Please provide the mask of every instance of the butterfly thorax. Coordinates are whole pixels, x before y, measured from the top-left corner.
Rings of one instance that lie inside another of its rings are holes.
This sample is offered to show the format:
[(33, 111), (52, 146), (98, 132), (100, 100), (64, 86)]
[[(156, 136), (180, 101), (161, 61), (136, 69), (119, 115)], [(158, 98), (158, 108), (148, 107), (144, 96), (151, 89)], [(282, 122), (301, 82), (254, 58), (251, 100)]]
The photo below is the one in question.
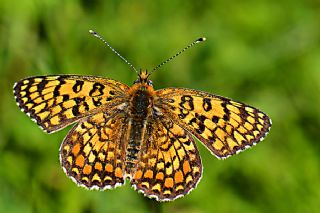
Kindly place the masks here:
[(153, 103), (153, 89), (151, 86), (140, 84), (139, 84), (132, 86), (132, 87), (129, 92), (130, 99), (129, 104), (129, 112), (130, 116), (137, 117), (146, 117), (152, 107)]
[(141, 147), (142, 141), (146, 140), (147, 127), (148, 121), (152, 115), (152, 111), (154, 96), (154, 92), (153, 87), (145, 82), (137, 82), (130, 88), (129, 93), (130, 99), (128, 107), (128, 115), (127, 142), (128, 144), (126, 150), (126, 173), (131, 175), (134, 171), (134, 169), (138, 162), (138, 157)]

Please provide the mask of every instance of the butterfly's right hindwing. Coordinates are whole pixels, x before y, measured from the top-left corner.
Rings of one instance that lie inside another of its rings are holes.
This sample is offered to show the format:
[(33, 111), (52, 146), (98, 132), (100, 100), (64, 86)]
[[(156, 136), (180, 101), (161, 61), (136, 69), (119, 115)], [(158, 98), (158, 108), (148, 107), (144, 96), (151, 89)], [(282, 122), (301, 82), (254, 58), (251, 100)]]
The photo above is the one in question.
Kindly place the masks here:
[(142, 143), (140, 157), (135, 171), (131, 180), (131, 182), (134, 188), (150, 198), (154, 198), (159, 201), (170, 201), (188, 194), (191, 190), (195, 188), (201, 177), (202, 173), (202, 165), (199, 153), (191, 134), (175, 123), (165, 115), (161, 115), (156, 117), (150, 121), (149, 131), (147, 139)]

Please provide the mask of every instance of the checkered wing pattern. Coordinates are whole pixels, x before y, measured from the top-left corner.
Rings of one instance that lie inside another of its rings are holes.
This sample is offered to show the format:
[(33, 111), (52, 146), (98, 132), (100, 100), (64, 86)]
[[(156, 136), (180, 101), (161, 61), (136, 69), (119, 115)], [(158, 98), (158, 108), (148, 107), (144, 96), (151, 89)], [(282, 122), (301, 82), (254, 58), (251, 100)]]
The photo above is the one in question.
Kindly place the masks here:
[(166, 201), (173, 200), (186, 194), (196, 186), (200, 179), (202, 174), (202, 166), (200, 157), (195, 143), (190, 134), (165, 115), (163, 115), (150, 122), (149, 130), (147, 139), (142, 145), (140, 153), (139, 162), (131, 180), (131, 182), (135, 189), (142, 192), (146, 196), (154, 198), (160, 201)]

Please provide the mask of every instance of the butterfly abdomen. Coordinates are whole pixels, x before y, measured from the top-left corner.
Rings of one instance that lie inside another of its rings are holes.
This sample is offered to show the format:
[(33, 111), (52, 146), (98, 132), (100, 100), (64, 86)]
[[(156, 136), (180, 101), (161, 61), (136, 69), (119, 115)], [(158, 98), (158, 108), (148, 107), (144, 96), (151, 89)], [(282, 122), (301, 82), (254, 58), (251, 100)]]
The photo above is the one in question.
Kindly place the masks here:
[(126, 173), (128, 174), (132, 174), (133, 170), (137, 164), (138, 159), (138, 155), (141, 149), (141, 144), (144, 139), (144, 137), (146, 129), (146, 121), (144, 120), (131, 119), (129, 120), (128, 133), (129, 137), (128, 138), (128, 142), (126, 150), (126, 159), (125, 157), (126, 165)]
[(147, 90), (139, 88), (132, 93), (131, 101), (128, 110), (128, 114), (129, 118), (127, 134), (128, 135), (127, 140), (128, 140), (127, 144), (126, 153), (126, 174), (132, 174), (138, 162), (138, 156), (140, 152), (142, 142), (145, 140), (147, 128), (148, 119), (151, 114), (151, 107), (153, 100), (151, 93)]

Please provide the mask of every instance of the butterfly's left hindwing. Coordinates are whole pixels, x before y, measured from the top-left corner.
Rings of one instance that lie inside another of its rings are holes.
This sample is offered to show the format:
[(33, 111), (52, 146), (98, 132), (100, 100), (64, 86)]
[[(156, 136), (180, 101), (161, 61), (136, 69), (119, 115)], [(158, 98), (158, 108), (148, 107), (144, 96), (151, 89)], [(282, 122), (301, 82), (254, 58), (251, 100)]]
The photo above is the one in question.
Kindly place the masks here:
[(123, 115), (114, 113), (112, 109), (107, 112), (101, 112), (86, 118), (81, 119), (78, 124), (74, 126), (62, 143), (60, 150), (60, 158), (61, 164), (67, 176), (79, 185), (91, 189), (102, 189), (114, 188), (124, 184), (125, 178), (124, 172), (125, 164), (125, 152), (124, 145), (121, 141), (126, 127)]
[(169, 88), (156, 91), (156, 96), (155, 105), (162, 113), (167, 115), (173, 119), (175, 123), (180, 125), (189, 131), (199, 139), (213, 154), (219, 158), (225, 158), (254, 145), (263, 139), (268, 132), (271, 126), (271, 121), (266, 114), (257, 109), (239, 102), (233, 101), (230, 99), (214, 95), (204, 92), (188, 89)]
[(42, 76), (26, 78), (16, 83), (14, 87), (14, 93), (18, 106), (40, 126), (47, 132), (51, 132), (56, 131), (66, 126), (83, 117), (93, 114), (102, 109), (121, 102), (126, 92), (129, 88), (128, 86), (120, 82), (111, 79), (89, 76), (62, 75), (60, 76)]

